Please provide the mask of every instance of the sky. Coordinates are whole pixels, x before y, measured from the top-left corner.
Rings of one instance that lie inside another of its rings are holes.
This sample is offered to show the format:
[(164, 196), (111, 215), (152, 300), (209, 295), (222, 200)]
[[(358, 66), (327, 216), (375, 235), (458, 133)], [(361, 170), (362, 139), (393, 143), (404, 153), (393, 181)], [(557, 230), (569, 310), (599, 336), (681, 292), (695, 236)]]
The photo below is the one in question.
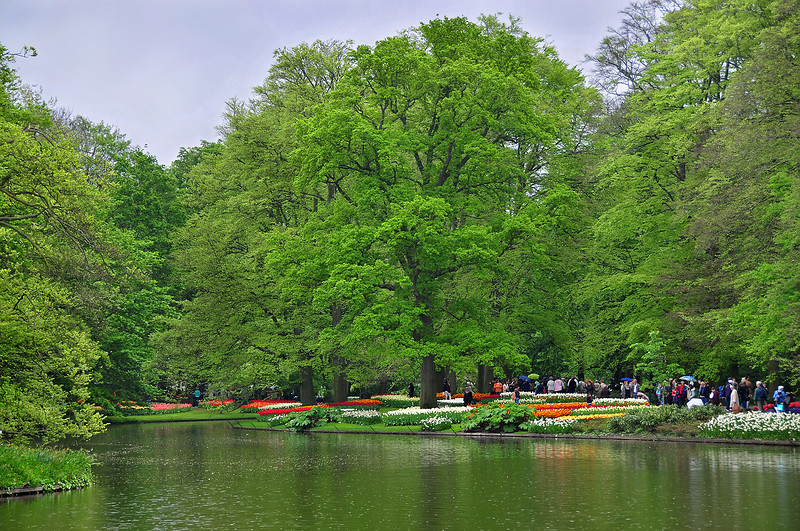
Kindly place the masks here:
[(0, 42), (11, 52), (19, 52), (23, 46), (35, 46), (39, 56), (19, 59), (13, 64), (23, 83), (37, 87), (47, 100), (56, 99), (56, 105), (91, 120), (118, 128), (133, 144), (156, 156), (160, 163), (168, 166), (177, 156), (179, 149), (218, 139), (216, 129), (231, 98), (247, 100), (266, 77), (276, 49), (327, 39), (348, 40), (368, 45), (435, 18), (464, 16), (475, 22), (480, 14), (510, 14), (521, 19), (521, 26), (532, 36), (544, 38), (564, 61), (591, 76), (591, 65), (583, 64), (584, 55), (594, 53), (608, 29), (620, 26), (621, 12), (632, 0), (140, 0), (0, 0)]

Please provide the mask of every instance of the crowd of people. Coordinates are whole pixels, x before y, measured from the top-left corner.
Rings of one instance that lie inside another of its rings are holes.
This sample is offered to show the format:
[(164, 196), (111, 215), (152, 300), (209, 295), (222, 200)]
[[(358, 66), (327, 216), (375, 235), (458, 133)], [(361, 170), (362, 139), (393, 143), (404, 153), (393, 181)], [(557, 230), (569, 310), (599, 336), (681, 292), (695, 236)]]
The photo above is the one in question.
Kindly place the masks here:
[[(657, 384), (653, 391), (657, 405), (672, 404), (682, 407), (693, 407), (710, 403), (724, 406), (727, 410), (736, 412), (753, 410), (766, 411), (770, 396), (766, 385), (762, 381), (751, 382), (750, 377), (745, 375), (739, 383), (733, 378), (728, 378), (725, 384), (715, 387), (708, 381), (697, 380), (692, 377), (673, 379)], [(590, 402), (594, 397), (609, 398), (613, 392), (618, 391), (621, 398), (637, 398), (652, 401), (653, 397), (643, 390), (636, 378), (622, 378), (618, 384), (601, 380), (595, 383), (590, 379), (583, 380), (575, 376), (566, 379), (552, 376), (546, 379), (533, 380), (527, 377), (522, 376), (503, 380), (496, 378), (492, 381), (492, 392), (499, 394), (505, 392), (513, 393), (518, 403), (520, 392), (533, 392), (537, 394), (568, 393), (585, 394)], [(795, 402), (795, 395), (780, 384), (771, 395), (775, 411), (785, 411), (791, 402)], [(449, 382), (445, 381), (445, 386), (449, 389)]]
[[(760, 381), (752, 382), (749, 376), (745, 376), (738, 382), (731, 377), (722, 385), (714, 387), (709, 381), (679, 380), (671, 380), (657, 386), (656, 395), (660, 404), (675, 404), (689, 407), (708, 404), (723, 405), (727, 410), (736, 412), (753, 410), (766, 411), (770, 395), (765, 384)], [(780, 412), (784, 411), (795, 399), (794, 393), (785, 391), (784, 386), (779, 385), (772, 394), (773, 409)]]

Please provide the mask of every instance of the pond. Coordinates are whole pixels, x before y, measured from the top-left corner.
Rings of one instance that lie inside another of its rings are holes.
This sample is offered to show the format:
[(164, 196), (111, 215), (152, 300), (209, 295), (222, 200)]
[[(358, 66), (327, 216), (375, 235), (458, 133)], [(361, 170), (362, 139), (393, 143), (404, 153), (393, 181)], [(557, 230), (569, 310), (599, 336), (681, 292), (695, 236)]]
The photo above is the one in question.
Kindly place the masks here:
[(568, 440), (517, 438), (511, 439), (338, 434), (307, 434), (233, 429), (225, 422), (119, 425), (83, 444), (97, 456), (96, 485), (82, 490), (0, 501), (0, 529), (189, 529), (194, 528), (265, 529), (421, 529), (495, 529), (534, 525), (541, 529), (618, 528), (633, 525), (640, 529), (751, 527), (766, 529), (796, 528), (800, 512), (800, 452), (796, 448), (706, 444)]

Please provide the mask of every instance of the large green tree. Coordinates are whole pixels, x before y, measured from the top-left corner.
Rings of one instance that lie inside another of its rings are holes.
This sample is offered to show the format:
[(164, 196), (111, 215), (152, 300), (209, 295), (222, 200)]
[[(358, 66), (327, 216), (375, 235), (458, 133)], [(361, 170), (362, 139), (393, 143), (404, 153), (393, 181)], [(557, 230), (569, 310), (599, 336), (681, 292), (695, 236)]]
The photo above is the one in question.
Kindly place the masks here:
[(0, 215), (0, 433), (3, 438), (53, 440), (68, 436), (88, 436), (104, 429), (100, 417), (90, 406), (89, 387), (96, 377), (95, 367), (103, 355), (86, 323), (87, 301), (96, 292), (86, 287), (102, 278), (101, 255), (106, 228), (94, 215), (102, 207), (105, 196), (80, 173), (77, 156), (65, 138), (49, 133), (50, 115), (45, 106), (19, 92), (19, 81), (10, 65), (15, 57), (0, 45)]
[[(355, 64), (326, 104), (301, 127), (302, 145), (295, 155), (302, 163), (302, 185), (308, 188), (324, 182), (334, 187), (335, 203), (347, 203), (352, 218), (337, 232), (362, 236), (353, 259), (331, 271), (328, 295), (343, 305), (345, 315), (338, 327), (347, 341), (368, 343), (421, 366), (423, 407), (435, 406), (437, 369), (469, 364), (492, 364), (521, 356), (512, 328), (488, 316), (503, 310), (490, 308), (491, 276), (510, 274), (499, 258), (522, 243), (541, 234), (547, 197), (563, 198), (547, 178), (548, 161), (572, 130), (574, 102), (582, 92), (580, 75), (559, 61), (552, 50), (520, 30), (514, 19), (507, 25), (487, 16), (478, 25), (462, 18), (435, 20), (407, 33), (356, 49)], [(495, 338), (491, 344), (476, 339), (487, 336)]]

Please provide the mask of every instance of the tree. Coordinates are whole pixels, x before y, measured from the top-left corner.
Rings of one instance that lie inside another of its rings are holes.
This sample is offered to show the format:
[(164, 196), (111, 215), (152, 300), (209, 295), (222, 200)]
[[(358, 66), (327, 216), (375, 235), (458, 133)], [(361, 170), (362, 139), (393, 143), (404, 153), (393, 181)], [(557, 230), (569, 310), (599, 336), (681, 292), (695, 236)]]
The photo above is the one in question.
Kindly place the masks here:
[[(499, 270), (498, 260), (504, 251), (520, 244), (526, 234), (539, 232), (531, 221), (548, 193), (546, 171), (548, 155), (555, 153), (562, 135), (569, 135), (570, 106), (581, 84), (581, 77), (558, 60), (552, 50), (520, 31), (513, 18), (508, 26), (486, 16), (479, 25), (460, 18), (435, 20), (401, 36), (380, 41), (372, 48), (361, 46), (354, 53), (355, 64), (324, 106), (301, 126), (302, 143), (295, 156), (302, 163), (301, 186), (313, 187), (326, 182), (336, 190), (336, 201), (350, 204), (354, 222), (372, 234), (361, 242), (361, 252), (346, 266), (331, 270), (330, 284), (343, 288), (338, 294), (347, 313), (339, 326), (348, 338), (396, 349), (396, 356), (422, 365), (422, 407), (435, 406), (437, 367), (442, 370), (475, 350), (473, 345), (451, 340), (495, 332), (481, 328), (488, 323), (463, 310), (476, 301), (474, 285)], [(518, 356), (515, 346), (505, 341), (478, 357), (484, 363), (494, 362), (503, 355)], [(456, 326), (461, 332), (449, 333)]]
[[(219, 388), (300, 384), (303, 402), (315, 403), (314, 373), (322, 367), (317, 346), (320, 311), (314, 307), (311, 287), (320, 283), (326, 274), (313, 243), (302, 230), (305, 223), (314, 216), (319, 204), (327, 200), (327, 189), (297, 191), (294, 185), (296, 167), (288, 155), (296, 143), (294, 124), (299, 116), (309, 116), (348, 65), (346, 43), (319, 41), (275, 52), (276, 62), (263, 86), (255, 88), (255, 98), (248, 103), (230, 102), (226, 120), (223, 144), (201, 152), (201, 161), (185, 174), (187, 209), (193, 213), (179, 234), (177, 258), (188, 293), (182, 319), (173, 322), (173, 329), (155, 336), (166, 346), (165, 354), (188, 367), (194, 365), (191, 358), (202, 357), (196, 376)], [(324, 312), (330, 319), (330, 306)]]
[(0, 430), (2, 437), (25, 441), (33, 438), (50, 441), (69, 436), (88, 436), (103, 429), (101, 418), (89, 404), (89, 387), (96, 378), (95, 367), (103, 355), (90, 333), (84, 317), (93, 309), (84, 300), (92, 295), (91, 283), (100, 280), (102, 268), (99, 254), (105, 247), (106, 227), (93, 216), (106, 199), (78, 170), (77, 157), (68, 142), (44, 129), (50, 122), (49, 112), (41, 106), (21, 104), (17, 94), (18, 80), (9, 65), (12, 58), (0, 45), (0, 174)]

